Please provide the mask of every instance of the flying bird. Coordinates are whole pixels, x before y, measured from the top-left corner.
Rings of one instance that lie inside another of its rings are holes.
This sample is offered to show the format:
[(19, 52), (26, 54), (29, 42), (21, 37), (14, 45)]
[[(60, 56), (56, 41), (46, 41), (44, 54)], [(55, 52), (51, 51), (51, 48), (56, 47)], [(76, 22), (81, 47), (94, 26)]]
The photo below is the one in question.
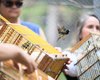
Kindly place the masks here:
[(66, 29), (63, 25), (62, 27), (58, 27), (58, 32), (59, 36), (57, 40), (57, 41), (65, 36), (69, 34), (70, 30)]

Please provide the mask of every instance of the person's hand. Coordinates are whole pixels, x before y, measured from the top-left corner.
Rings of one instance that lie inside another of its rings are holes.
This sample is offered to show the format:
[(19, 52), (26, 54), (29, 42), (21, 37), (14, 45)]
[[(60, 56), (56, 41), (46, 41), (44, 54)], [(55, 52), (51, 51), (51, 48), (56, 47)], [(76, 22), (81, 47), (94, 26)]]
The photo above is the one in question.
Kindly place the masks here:
[(69, 58), (67, 58), (67, 60), (66, 64), (68, 64), (68, 65), (72, 63), (72, 60)]
[(63, 54), (67, 54), (67, 55), (69, 59), (69, 60), (64, 67), (63, 72), (67, 75), (74, 77), (78, 76), (77, 75), (77, 72), (75, 64), (76, 64), (77, 60), (76, 56), (74, 56), (76, 55), (67, 51), (64, 51)]
[(33, 62), (29, 54), (28, 56), (28, 53), (27, 53), (17, 46), (16, 45), (8, 44), (0, 44), (0, 61), (2, 61), (12, 59), (14, 62), (19, 63), (20, 63), (26, 66), (26, 69), (27, 73), (32, 73), (37, 67), (37, 66), (34, 61)]
[(13, 58), (13, 61), (16, 62), (20, 63), (24, 65), (25, 65), (24, 70), (24, 71), (28, 73), (32, 73), (37, 67), (37, 64), (33, 61), (32, 60), (30, 56), (31, 55), (29, 55), (26, 53), (17, 53), (18, 55)]
[[(60, 47), (56, 47), (54, 48), (63, 54), (63, 52), (61, 48)], [(70, 64), (72, 61), (68, 56), (66, 64)]]

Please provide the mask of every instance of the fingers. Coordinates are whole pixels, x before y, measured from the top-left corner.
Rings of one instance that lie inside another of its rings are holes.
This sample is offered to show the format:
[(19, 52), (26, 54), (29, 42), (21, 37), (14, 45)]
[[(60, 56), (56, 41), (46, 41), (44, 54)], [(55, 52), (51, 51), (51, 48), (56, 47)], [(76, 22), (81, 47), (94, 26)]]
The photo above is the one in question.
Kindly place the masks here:
[(29, 59), (27, 65), (26, 64), (27, 69), (25, 70), (28, 74), (34, 72), (35, 70), (36, 68), (37, 70), (37, 64), (32, 60), (30, 56), (27, 58)]
[(24, 69), (25, 73), (31, 74), (30, 73), (34, 72), (35, 68), (30, 65), (31, 66), (26, 67), (26, 69)]
[(19, 69), (18, 63), (14, 61), (13, 60), (13, 64), (15, 68)]
[(69, 58), (67, 58), (67, 60), (66, 64), (69, 64), (67, 65), (71, 64), (72, 60)]
[(37, 70), (37, 64), (33, 61), (32, 60), (30, 56), (29, 57), (28, 59), (30, 59), (26, 61), (28, 61), (27, 64), (28, 65), (24, 64), (26, 65), (27, 69), (26, 67), (25, 72), (29, 74), (35, 71), (36, 68)]
[[(34, 62), (27, 62), (27, 65), (22, 66), (21, 70), (22, 68), (26, 74), (27, 72), (29, 74), (33, 72), (37, 69), (36, 63)], [(19, 68), (20, 66), (18, 64), (18, 62), (13, 61), (13, 64), (16, 69), (21, 69)]]
[(67, 63), (67, 64), (71, 64), (72, 61), (70, 59)]
[(37, 65), (34, 61), (32, 62), (25, 68), (24, 69), (25, 72), (29, 74), (33, 72), (37, 69)]
[(23, 52), (21, 53), (16, 53), (19, 55), (15, 55), (17, 56), (13, 59), (15, 62), (23, 64), (26, 68), (24, 68), (24, 71), (28, 73), (28, 74), (34, 72), (34, 71), (37, 67), (36, 63), (32, 61), (31, 56), (30, 58), (30, 54), (29, 56), (28, 53)]

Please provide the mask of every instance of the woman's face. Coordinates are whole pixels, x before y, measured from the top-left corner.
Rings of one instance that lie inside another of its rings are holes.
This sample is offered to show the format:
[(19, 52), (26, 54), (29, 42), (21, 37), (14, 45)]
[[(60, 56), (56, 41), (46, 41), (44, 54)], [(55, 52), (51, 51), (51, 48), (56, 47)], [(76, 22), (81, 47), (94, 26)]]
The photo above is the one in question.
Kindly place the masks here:
[(81, 37), (82, 39), (88, 35), (89, 35), (90, 31), (98, 33), (99, 31), (100, 33), (100, 24), (98, 20), (99, 19), (94, 18), (96, 17), (90, 16), (85, 22), (83, 27), (82, 30)]

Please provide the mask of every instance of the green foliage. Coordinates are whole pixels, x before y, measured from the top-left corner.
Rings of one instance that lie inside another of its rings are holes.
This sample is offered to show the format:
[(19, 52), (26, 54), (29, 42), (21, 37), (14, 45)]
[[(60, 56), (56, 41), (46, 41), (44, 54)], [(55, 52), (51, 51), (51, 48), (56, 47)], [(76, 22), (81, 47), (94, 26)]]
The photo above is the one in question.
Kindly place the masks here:
[(63, 72), (62, 72), (58, 78), (57, 80), (67, 80)]
[(37, 4), (36, 4), (30, 7), (31, 6), (27, 7), (24, 7), (22, 11), (22, 14), (21, 19), (25, 20), (26, 21), (30, 21), (40, 25), (40, 26), (44, 26), (44, 22), (43, 21), (45, 20), (47, 9), (47, 4), (45, 3), (39, 3)]

